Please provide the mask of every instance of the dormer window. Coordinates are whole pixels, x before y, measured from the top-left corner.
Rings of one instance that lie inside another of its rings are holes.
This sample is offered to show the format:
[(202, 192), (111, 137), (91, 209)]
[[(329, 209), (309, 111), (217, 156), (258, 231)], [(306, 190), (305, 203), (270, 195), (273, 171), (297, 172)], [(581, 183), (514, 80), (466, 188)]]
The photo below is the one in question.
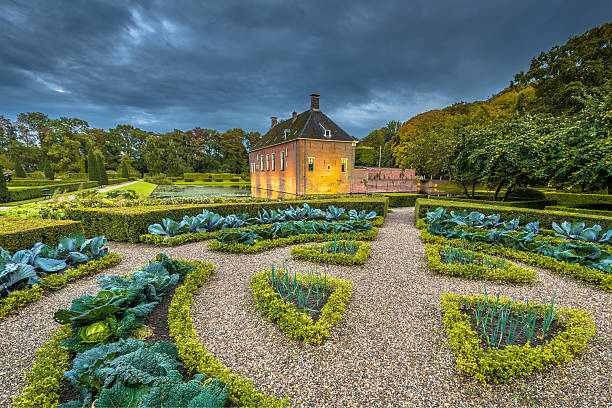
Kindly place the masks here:
[(324, 134), (325, 137), (327, 138), (331, 138), (331, 130), (329, 130), (325, 129)]
[(284, 132), (284, 139), (288, 139), (286, 138), (288, 137), (290, 133), (290, 129), (285, 129)]

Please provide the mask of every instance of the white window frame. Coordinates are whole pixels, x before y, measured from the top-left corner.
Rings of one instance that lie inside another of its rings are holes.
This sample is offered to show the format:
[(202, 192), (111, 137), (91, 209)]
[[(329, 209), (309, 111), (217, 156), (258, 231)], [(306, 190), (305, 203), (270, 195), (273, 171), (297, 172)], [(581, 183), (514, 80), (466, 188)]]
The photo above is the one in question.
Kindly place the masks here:
[(271, 171), (275, 171), (275, 153), (271, 153)]
[(266, 171), (269, 171), (270, 167), (269, 164), (270, 166), (270, 162), (269, 158), (270, 160), (269, 154), (266, 154)]
[(280, 160), (281, 158), (280, 166), (280, 170), (283, 171), (285, 170), (285, 151), (283, 150), (281, 150), (281, 155)]
[[(307, 158), (308, 162), (307, 163), (308, 165), (307, 170), (308, 168), (308, 172), (314, 172), (315, 161), (315, 157), (309, 157)], [(312, 160), (312, 171), (310, 168), (311, 162), (311, 158)]]

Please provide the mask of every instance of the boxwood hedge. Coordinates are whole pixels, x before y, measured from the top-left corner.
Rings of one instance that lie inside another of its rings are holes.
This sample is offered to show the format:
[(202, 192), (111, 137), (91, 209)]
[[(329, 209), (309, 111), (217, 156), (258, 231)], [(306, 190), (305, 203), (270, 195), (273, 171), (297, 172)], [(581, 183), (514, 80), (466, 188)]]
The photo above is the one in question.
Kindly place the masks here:
[(557, 205), (571, 207), (579, 205), (594, 204), (612, 204), (612, 195), (600, 194), (567, 193), (561, 192), (554, 192), (542, 191), (548, 200), (553, 200), (557, 202)]
[(415, 206), (415, 211), (416, 219), (425, 217), (426, 212), (435, 210), (438, 207), (445, 207), (448, 211), (453, 210), (478, 211), (485, 214), (499, 214), (502, 220), (508, 220), (519, 217), (522, 225), (534, 221), (539, 221), (541, 227), (550, 229), (553, 221), (560, 223), (564, 221), (579, 222), (584, 222), (590, 226), (598, 224), (604, 228), (612, 228), (612, 217), (601, 216), (588, 214), (580, 214), (557, 211), (535, 210), (537, 209), (510, 207), (499, 205), (491, 205), (468, 202), (455, 201), (438, 199), (417, 199)]
[(412, 207), (415, 205), (416, 199), (421, 198), (427, 198), (427, 194), (409, 193), (383, 193), (374, 195), (378, 196), (383, 196), (389, 198), (389, 208), (402, 207)]
[(140, 236), (147, 233), (147, 229), (150, 224), (161, 223), (162, 218), (170, 218), (176, 220), (182, 219), (184, 215), (194, 216), (206, 209), (224, 216), (230, 214), (247, 213), (251, 216), (256, 216), (259, 210), (283, 209), (292, 206), (300, 206), (306, 201), (312, 208), (325, 209), (331, 205), (342, 207), (347, 210), (354, 209), (358, 210), (375, 211), (379, 215), (386, 216), (388, 208), (388, 199), (384, 197), (370, 197), (366, 198), (347, 198), (312, 200), (292, 200), (272, 202), (247, 202), (204, 204), (194, 204), (128, 207), (96, 208), (66, 208), (66, 214), (69, 219), (81, 221), (86, 235), (90, 236), (105, 235), (108, 239), (118, 241), (139, 242)]
[(197, 268), (186, 276), (184, 284), (176, 289), (169, 308), (168, 321), (171, 336), (174, 340), (180, 358), (187, 369), (217, 379), (226, 385), (229, 391), (229, 400), (232, 406), (251, 407), (282, 407), (287, 405), (288, 400), (280, 400), (274, 397), (255, 390), (252, 381), (242, 376), (233, 373), (206, 350), (193, 326), (193, 322), (190, 316), (195, 294), (199, 288), (203, 286), (214, 272), (214, 268), (212, 264), (199, 261), (187, 262)]
[[(559, 333), (545, 345), (532, 346), (528, 343), (522, 346), (508, 346), (503, 349), (493, 349), (487, 352), (480, 346), (480, 340), (476, 332), (472, 330), (470, 323), (470, 317), (461, 310), (465, 307), (472, 307), (484, 296), (461, 296), (453, 294), (443, 294), (441, 304), (441, 310), (444, 316), (445, 329), (449, 337), (450, 348), (455, 352), (457, 365), (460, 371), (480, 382), (487, 383), (493, 382), (502, 383), (543, 370), (553, 366), (566, 364), (586, 349), (589, 341), (595, 333), (595, 327), (589, 314), (580, 310), (559, 309), (555, 318), (563, 327)], [(519, 304), (514, 306), (515, 310), (527, 307)], [(530, 302), (531, 307), (540, 306)], [(502, 303), (508, 299), (501, 299)], [(494, 298), (489, 299), (495, 303)]]
[[(535, 275), (534, 271), (507, 263), (503, 268), (491, 268), (478, 264), (468, 264), (464, 265), (458, 264), (449, 264), (442, 261), (443, 245), (435, 244), (426, 244), (425, 256), (428, 266), (433, 271), (440, 274), (478, 280), (484, 279), (487, 280), (512, 282), (523, 283), (530, 283), (534, 281)], [(484, 254), (480, 252), (475, 252), (474, 260), (482, 262)]]
[(351, 242), (359, 247), (354, 255), (342, 253), (328, 253), (322, 251), (326, 243), (300, 246), (292, 248), (290, 253), (295, 258), (313, 262), (334, 264), (341, 265), (361, 265), (365, 264), (370, 253), (371, 247), (369, 243), (361, 241), (353, 241)]
[[(311, 317), (300, 311), (291, 303), (285, 300), (281, 299), (269, 282), (270, 270), (253, 275), (251, 282), (251, 289), (259, 309), (263, 315), (276, 322), (288, 337), (298, 339), (313, 344), (319, 344), (329, 336), (329, 330), (342, 319), (345, 312), (347, 302), (351, 299), (353, 282), (327, 276), (326, 284), (333, 289), (325, 305), (322, 309), (318, 320), (314, 323)], [(303, 283), (309, 276), (302, 274), (298, 274), (298, 280)], [(309, 278), (322, 281), (325, 277), (316, 275)], [(283, 270), (275, 271), (283, 276)]]
[(57, 245), (61, 236), (68, 236), (71, 232), (78, 231), (82, 231), (81, 223), (77, 221), (73, 221), (42, 219), (30, 219), (14, 217), (0, 217), (0, 247), (10, 252), (31, 248), (37, 242), (42, 242), (48, 245), (53, 246)]

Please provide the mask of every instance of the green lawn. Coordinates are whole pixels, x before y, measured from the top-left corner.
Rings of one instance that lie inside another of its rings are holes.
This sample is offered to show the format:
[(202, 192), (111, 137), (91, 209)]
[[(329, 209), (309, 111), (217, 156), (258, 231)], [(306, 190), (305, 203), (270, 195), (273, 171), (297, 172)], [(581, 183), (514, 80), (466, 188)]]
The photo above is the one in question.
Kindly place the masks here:
[(108, 191), (127, 190), (134, 190), (138, 195), (142, 197), (148, 197), (151, 193), (157, 186), (156, 184), (140, 181), (139, 182), (123, 187), (115, 189)]

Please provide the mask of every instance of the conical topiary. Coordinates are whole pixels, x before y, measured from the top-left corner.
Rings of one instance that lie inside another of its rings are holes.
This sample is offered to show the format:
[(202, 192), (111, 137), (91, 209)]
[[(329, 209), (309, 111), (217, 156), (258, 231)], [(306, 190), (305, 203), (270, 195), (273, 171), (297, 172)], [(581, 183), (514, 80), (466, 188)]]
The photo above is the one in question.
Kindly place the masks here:
[(47, 179), (52, 180), (54, 179), (54, 172), (50, 164), (49, 160), (45, 158), (43, 162), (43, 169), (42, 169), (44, 174)]
[(120, 175), (122, 178), (126, 178), (129, 179), (129, 171), (126, 160), (123, 160), (120, 167)]
[(14, 165), (15, 177), (20, 178), (26, 178), (26, 173), (24, 169), (20, 159), (18, 158), (16, 158), (14, 162)]
[(6, 180), (4, 176), (4, 169), (2, 165), (0, 165), (0, 202), (9, 202), (10, 200), (10, 195), (9, 191), (7, 187)]
[(99, 178), (98, 173), (98, 164), (96, 160), (96, 156), (91, 149), (88, 153), (87, 158), (87, 165), (88, 179), (91, 181), (98, 181)]
[(98, 154), (97, 155), (97, 163), (98, 177), (98, 181), (100, 185), (107, 185), (108, 183), (108, 177), (102, 156)]

